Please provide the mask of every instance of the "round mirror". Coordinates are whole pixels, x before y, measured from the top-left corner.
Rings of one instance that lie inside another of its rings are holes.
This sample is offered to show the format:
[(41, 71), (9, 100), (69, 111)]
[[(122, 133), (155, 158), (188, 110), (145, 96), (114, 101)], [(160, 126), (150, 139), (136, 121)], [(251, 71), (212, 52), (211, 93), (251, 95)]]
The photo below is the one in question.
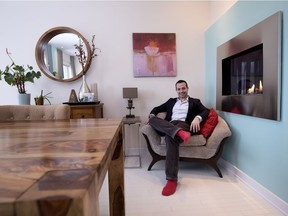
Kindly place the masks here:
[[(45, 75), (54, 80), (63, 82), (67, 82), (75, 80), (79, 78), (83, 73), (85, 74), (89, 67), (91, 62), (91, 50), (88, 42), (80, 33), (73, 29), (68, 27), (56, 27), (51, 29), (44, 33), (38, 41), (36, 46), (35, 53), (37, 63), (40, 69)], [(84, 69), (82, 69), (82, 65), (80, 64), (77, 56), (76, 55), (77, 51), (74, 45), (83, 45), (83, 49), (87, 57), (87, 61), (84, 66)]]

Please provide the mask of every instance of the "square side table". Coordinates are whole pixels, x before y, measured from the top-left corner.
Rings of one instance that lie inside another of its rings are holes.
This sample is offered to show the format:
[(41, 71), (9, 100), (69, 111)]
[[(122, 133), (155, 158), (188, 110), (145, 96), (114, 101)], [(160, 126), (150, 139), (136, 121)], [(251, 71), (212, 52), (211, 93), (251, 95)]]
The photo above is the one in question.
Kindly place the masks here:
[[(140, 168), (141, 166), (140, 146), (140, 132), (141, 120), (139, 116), (135, 116), (134, 118), (129, 118), (123, 117), (122, 121), (123, 127), (123, 136), (124, 150), (125, 164), (125, 168)], [(125, 137), (125, 126), (129, 126), (130, 125), (136, 125), (138, 126), (137, 137), (137, 146), (138, 150), (137, 154), (127, 154), (127, 147)], [(137, 165), (134, 165), (135, 164)]]

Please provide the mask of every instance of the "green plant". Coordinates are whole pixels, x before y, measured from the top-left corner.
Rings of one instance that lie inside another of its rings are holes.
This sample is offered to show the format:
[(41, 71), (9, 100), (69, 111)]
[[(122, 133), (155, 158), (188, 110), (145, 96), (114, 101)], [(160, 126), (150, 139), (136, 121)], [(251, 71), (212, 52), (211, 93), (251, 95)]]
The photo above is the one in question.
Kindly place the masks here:
[(11, 65), (7, 65), (5, 69), (6, 70), (0, 70), (0, 80), (2, 80), (2, 76), (8, 85), (15, 86), (16, 84), (19, 93), (22, 94), (26, 93), (25, 84), (25, 82), (30, 82), (34, 83), (35, 78), (39, 79), (41, 76), (41, 72), (39, 71), (34, 71), (33, 67), (27, 64), (27, 68), (23, 68), (25, 67), (20, 65), (15, 64), (15, 63), (11, 56), (11, 53), (8, 52), (8, 49), (6, 49), (6, 52), (9, 58), (11, 59), (12, 63)]
[(43, 95), (43, 90), (41, 90), (41, 94), (37, 97), (34, 98), (36, 105), (43, 105), (45, 100), (47, 100), (50, 105), (51, 105), (51, 103), (49, 99), (49, 98), (53, 98), (50, 96), (49, 95), (53, 92), (46, 93), (48, 94)]

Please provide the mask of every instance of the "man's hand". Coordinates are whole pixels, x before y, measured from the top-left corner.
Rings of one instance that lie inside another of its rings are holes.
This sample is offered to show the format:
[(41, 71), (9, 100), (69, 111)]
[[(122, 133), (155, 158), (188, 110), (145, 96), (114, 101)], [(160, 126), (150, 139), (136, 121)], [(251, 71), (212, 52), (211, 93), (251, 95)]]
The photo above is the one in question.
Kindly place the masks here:
[(190, 131), (194, 132), (192, 133), (197, 133), (200, 129), (200, 119), (197, 117), (195, 117), (193, 121), (191, 123), (190, 127)]

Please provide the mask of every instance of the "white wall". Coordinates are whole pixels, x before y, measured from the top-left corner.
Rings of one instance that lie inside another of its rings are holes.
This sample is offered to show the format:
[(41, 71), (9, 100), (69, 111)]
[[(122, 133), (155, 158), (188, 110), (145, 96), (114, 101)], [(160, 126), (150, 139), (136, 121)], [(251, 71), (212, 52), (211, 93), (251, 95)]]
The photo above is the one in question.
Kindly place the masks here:
[[(5, 52), (6, 47), (13, 53), (14, 60), (19, 64), (30, 64), (38, 69), (34, 55), (35, 45), (42, 34), (49, 29), (58, 26), (68, 26), (80, 31), (89, 41), (94, 33), (96, 37), (96, 44), (102, 51), (97, 58), (93, 60), (92, 65), (87, 75), (89, 84), (98, 83), (99, 98), (104, 104), (104, 111), (105, 117), (121, 117), (127, 113), (126, 102), (122, 97), (122, 87), (136, 86), (139, 90), (139, 98), (134, 101), (136, 107), (132, 112), (145, 118), (152, 107), (165, 101), (168, 97), (175, 96), (174, 83), (179, 79), (186, 79), (190, 85), (190, 95), (204, 100), (204, 30), (209, 26), (209, 2), (204, 2), (74, 2), (0, 2), (1, 12), (0, 16), (1, 22), (0, 66), (2, 70), (10, 61)], [(178, 77), (166, 77), (134, 78), (132, 70), (132, 32), (155, 33), (176, 33), (177, 59)], [(52, 103), (60, 103), (68, 101), (71, 88), (78, 90), (80, 86), (80, 80), (69, 83), (55, 82), (44, 75), (33, 84), (28, 84), (27, 89), (33, 97), (40, 93), (41, 88), (46, 92), (53, 91)], [(17, 104), (17, 92), (15, 87), (10, 87), (4, 82), (0, 82), (0, 104)]]
[[(155, 2), (151, 1), (143, 2), (115, 2), (111, 1), (105, 2), (98, 1), (80, 2), (75, 1), (29, 2), (6, 2), (0, 1), (1, 12), (0, 17), (1, 40), (0, 47), (0, 67), (2, 71), (10, 61), (5, 52), (6, 47), (10, 50), (16, 63), (25, 65), (30, 64), (38, 69), (35, 58), (35, 45), (43, 33), (49, 29), (58, 26), (68, 26), (78, 31), (90, 41), (92, 34), (96, 34), (96, 46), (103, 50), (93, 61), (90, 69), (87, 74), (89, 84), (98, 83), (98, 99), (104, 103), (104, 116), (111, 118), (120, 118), (128, 113), (127, 107), (127, 101), (122, 98), (122, 87), (138, 87), (139, 98), (133, 101), (136, 108), (131, 113), (141, 116), (143, 122), (146, 122), (148, 114), (153, 107), (164, 102), (170, 97), (175, 97), (174, 83), (179, 79), (186, 79), (190, 85), (190, 96), (200, 98), (205, 103), (204, 33), (210, 23), (227, 9), (227, 2), (219, 2), (210, 9), (211, 1), (195, 2)], [(177, 61), (177, 77), (156, 77), (134, 78), (132, 70), (133, 65), (132, 58), (132, 35), (134, 33), (176, 33)], [(44, 75), (33, 84), (27, 84), (27, 91), (35, 98), (43, 88), (46, 93), (52, 91), (52, 104), (58, 104), (68, 101), (71, 89), (79, 90), (81, 83), (81, 79), (73, 82), (66, 83), (54, 81), (48, 78)], [(16, 87), (11, 87), (0, 81), (0, 105), (11, 104), (18, 104)], [(213, 10), (212, 16), (209, 10)], [(34, 104), (32, 98), (30, 104)]]

